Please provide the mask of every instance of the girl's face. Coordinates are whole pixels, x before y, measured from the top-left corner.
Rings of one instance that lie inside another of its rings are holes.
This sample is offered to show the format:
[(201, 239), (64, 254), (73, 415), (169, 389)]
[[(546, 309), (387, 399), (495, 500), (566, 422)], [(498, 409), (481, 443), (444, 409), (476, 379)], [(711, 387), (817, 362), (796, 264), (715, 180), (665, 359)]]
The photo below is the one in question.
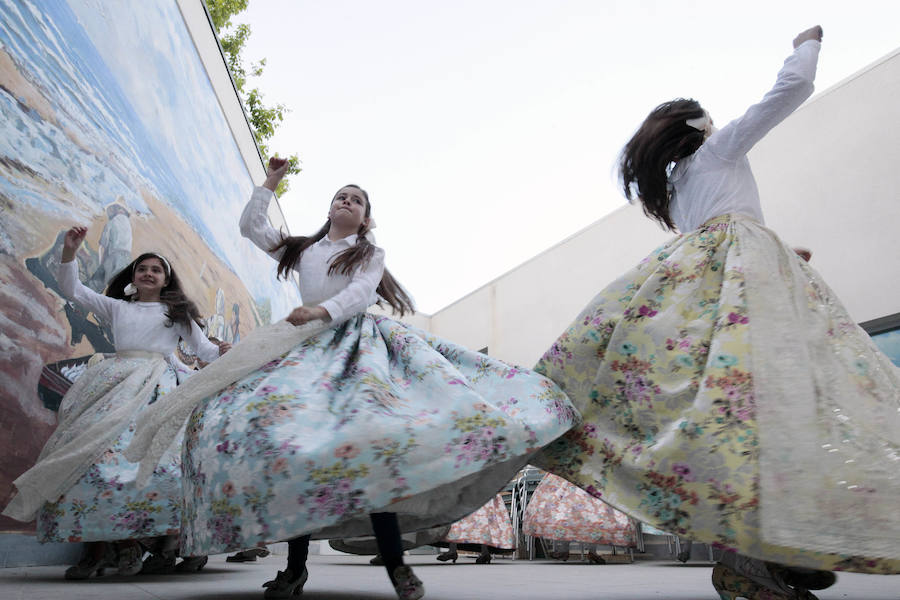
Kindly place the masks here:
[(141, 292), (141, 296), (156, 296), (165, 286), (167, 282), (165, 267), (160, 259), (151, 257), (143, 260), (135, 267), (133, 277), (133, 282), (136, 288)]
[(364, 195), (358, 188), (347, 186), (339, 190), (332, 201), (328, 216), (331, 222), (343, 228), (353, 228), (355, 231), (361, 224), (369, 222), (366, 216), (367, 202)]

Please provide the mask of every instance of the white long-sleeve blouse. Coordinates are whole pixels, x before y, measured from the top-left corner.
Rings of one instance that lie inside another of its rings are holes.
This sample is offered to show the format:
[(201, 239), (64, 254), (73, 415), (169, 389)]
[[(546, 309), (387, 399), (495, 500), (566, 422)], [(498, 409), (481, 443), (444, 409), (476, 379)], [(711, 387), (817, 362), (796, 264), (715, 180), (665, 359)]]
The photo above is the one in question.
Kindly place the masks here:
[(695, 153), (677, 164), (669, 179), (674, 189), (670, 210), (671, 219), (682, 233), (692, 231), (711, 218), (730, 213), (744, 214), (764, 224), (758, 189), (746, 153), (772, 129), (801, 105), (813, 92), (820, 42), (810, 39), (800, 44), (786, 60), (778, 75), (774, 86), (759, 103), (752, 106), (743, 115), (712, 134)]
[(58, 282), (65, 297), (111, 324), (114, 343), (117, 352), (136, 350), (159, 353), (167, 356), (174, 352), (180, 337), (204, 362), (211, 362), (219, 356), (219, 348), (205, 337), (199, 326), (192, 320), (189, 328), (179, 323), (166, 326), (169, 321), (166, 316), (167, 306), (160, 302), (133, 302), (109, 297), (98, 293), (83, 285), (79, 279), (76, 261), (59, 263)]
[[(327, 235), (304, 251), (300, 261), (295, 267), (298, 274), (300, 293), (304, 306), (319, 306), (325, 309), (333, 322), (343, 321), (375, 304), (378, 299), (376, 290), (384, 271), (384, 250), (377, 247), (370, 261), (364, 266), (356, 268), (350, 275), (336, 273), (328, 274), (328, 267), (337, 254), (355, 245), (357, 238), (356, 234), (337, 240), (331, 240)], [(263, 187), (256, 187), (240, 218), (240, 233), (275, 259), (280, 260), (284, 249), (272, 253), (273, 248), (284, 239), (285, 235), (271, 227), (268, 217), (268, 206), (274, 196), (273, 192)]]

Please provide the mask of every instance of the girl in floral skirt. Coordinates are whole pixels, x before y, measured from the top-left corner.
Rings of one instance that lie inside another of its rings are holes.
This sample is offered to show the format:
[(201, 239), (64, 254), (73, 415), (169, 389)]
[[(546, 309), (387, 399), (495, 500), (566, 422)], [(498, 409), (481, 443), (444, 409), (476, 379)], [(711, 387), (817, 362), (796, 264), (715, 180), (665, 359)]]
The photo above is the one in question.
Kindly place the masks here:
[(623, 150), (620, 168), (626, 197), (640, 199), (645, 213), (679, 235), (599, 293), (538, 363), (536, 370), (556, 381), (583, 414), (584, 423), (547, 448), (536, 464), (567, 479), (640, 520), (660, 529), (727, 550), (713, 577), (722, 598), (812, 598), (807, 590), (824, 588), (834, 582), (834, 569), (883, 574), (900, 572), (897, 458), (900, 447), (900, 373), (854, 322), (818, 273), (764, 225), (757, 189), (746, 153), (811, 94), (822, 33), (816, 26), (798, 35), (772, 90), (742, 116), (717, 131), (699, 102), (679, 98), (653, 110)]
[(568, 561), (570, 542), (578, 542), (591, 545), (586, 558), (596, 564), (604, 564), (605, 560), (594, 551), (597, 544), (633, 548), (638, 546), (637, 529), (633, 521), (625, 514), (557, 476), (547, 472), (533, 493), (525, 509), (522, 528), (524, 534), (553, 541), (555, 550), (558, 546), (563, 550), (550, 554), (554, 558)]
[(266, 584), (265, 598), (283, 598), (300, 592), (307, 578), (306, 555), (309, 538), (347, 538), (375, 534), (388, 574), (400, 599), (420, 598), (425, 592), (421, 583), (402, 561), (401, 534), (453, 522), (476, 509), (492, 496), (541, 448), (575, 425), (577, 416), (564, 394), (548, 379), (439, 339), (413, 327), (364, 311), (381, 298), (401, 314), (413, 310), (409, 298), (384, 268), (384, 251), (371, 241), (371, 206), (367, 194), (357, 186), (342, 187), (331, 201), (326, 224), (310, 237), (287, 237), (270, 227), (266, 210), (288, 165), (283, 159), (272, 158), (264, 186), (255, 190), (241, 218), (241, 233), (278, 261), (281, 276), (297, 271), (303, 304), (286, 318), (295, 326), (321, 319), (329, 324), (319, 333), (198, 404), (189, 421), (183, 456), (186, 484), (182, 551), (190, 555), (242, 549), (280, 540), (289, 540), (288, 568)]
[[(199, 311), (183, 292), (178, 278), (167, 259), (155, 253), (142, 254), (109, 282), (105, 295), (98, 294), (79, 282), (75, 255), (88, 230), (83, 227), (74, 227), (66, 233), (58, 279), (63, 295), (110, 326), (115, 340), (116, 355), (88, 368), (66, 393), (59, 408), (59, 425), (44, 447), (36, 464), (13, 482), (18, 491), (2, 514), (26, 522), (37, 517), (37, 534), (41, 542), (88, 542), (81, 562), (66, 571), (66, 579), (84, 579), (115, 566), (120, 574), (132, 575), (141, 570), (143, 549), (138, 540), (152, 539), (155, 546), (179, 531), (181, 498), (179, 441), (155, 470), (147, 487), (140, 489), (134, 484), (138, 466), (121, 456), (131, 439), (136, 418), (146, 407), (159, 400), (190, 373), (173, 355), (180, 337), (205, 361), (212, 361), (230, 346), (209, 343), (198, 325)], [(196, 569), (203, 564), (195, 560), (184, 564)]]
[(497, 494), (487, 503), (469, 515), (453, 524), (444, 538), (432, 544), (441, 547), (446, 545), (449, 549), (436, 557), (441, 562), (451, 561), (455, 564), (458, 557), (458, 550), (480, 551), (475, 564), (490, 564), (493, 553), (499, 554), (512, 552), (517, 546), (508, 508), (501, 494)]

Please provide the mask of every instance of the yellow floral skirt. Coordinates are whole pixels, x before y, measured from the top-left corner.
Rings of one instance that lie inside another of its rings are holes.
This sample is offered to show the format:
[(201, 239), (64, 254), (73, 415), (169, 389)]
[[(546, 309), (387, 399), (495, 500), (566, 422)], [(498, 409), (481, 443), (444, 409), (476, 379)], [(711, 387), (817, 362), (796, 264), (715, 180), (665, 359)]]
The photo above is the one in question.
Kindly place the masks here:
[(545, 449), (533, 463), (574, 483), (631, 516), (664, 531), (757, 558), (793, 566), (872, 573), (900, 573), (900, 513), (895, 507), (900, 491), (900, 373), (854, 322), (819, 275), (769, 230), (748, 218), (726, 214), (670, 241), (597, 295), (539, 361), (536, 370), (558, 383), (581, 413), (585, 421)]

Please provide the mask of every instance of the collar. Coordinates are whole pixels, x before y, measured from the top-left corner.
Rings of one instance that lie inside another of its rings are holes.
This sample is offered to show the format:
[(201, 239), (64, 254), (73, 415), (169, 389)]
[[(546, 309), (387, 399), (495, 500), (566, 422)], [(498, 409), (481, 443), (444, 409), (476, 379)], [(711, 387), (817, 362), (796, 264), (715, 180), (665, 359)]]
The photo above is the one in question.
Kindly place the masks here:
[(326, 236), (317, 243), (321, 243), (331, 245), (344, 245), (348, 247), (355, 245), (357, 240), (358, 236), (357, 234), (352, 234), (346, 237), (336, 240), (331, 240), (326, 233)]

